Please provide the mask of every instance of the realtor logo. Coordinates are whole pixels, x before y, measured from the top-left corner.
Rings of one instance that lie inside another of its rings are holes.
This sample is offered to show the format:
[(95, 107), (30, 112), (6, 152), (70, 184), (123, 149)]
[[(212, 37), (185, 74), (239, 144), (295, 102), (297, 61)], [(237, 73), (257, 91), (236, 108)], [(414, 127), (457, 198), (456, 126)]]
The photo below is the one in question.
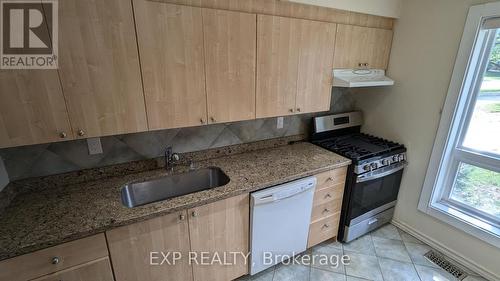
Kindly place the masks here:
[(57, 0), (27, 1), (5, 0), (0, 0), (0, 7), (1, 23), (0, 65), (0, 69), (57, 69), (57, 64), (58, 27), (57, 20)]

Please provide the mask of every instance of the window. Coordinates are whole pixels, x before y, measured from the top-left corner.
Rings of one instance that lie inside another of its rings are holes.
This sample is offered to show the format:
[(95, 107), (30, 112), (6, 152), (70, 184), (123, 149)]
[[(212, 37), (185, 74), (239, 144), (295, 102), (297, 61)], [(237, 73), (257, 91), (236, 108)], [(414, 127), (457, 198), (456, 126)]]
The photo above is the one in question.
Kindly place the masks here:
[(471, 7), (470, 10), (447, 97), (427, 174), (418, 208), (423, 211), (500, 247), (500, 44), (500, 2)]
[(500, 218), (500, 173), (485, 169), (466, 163), (460, 163), (451, 192), (448, 197), (451, 203), (457, 204), (459, 206), (464, 205), (468, 208), (482, 213), (487, 219), (491, 217), (491, 220), (496, 221)]
[(476, 52), (480, 53), (477, 60), (471, 62), (475, 64), (469, 66), (470, 75), (478, 77), (472, 79), (471, 87), (464, 88), (459, 99), (463, 99), (464, 106), (462, 112), (456, 112), (455, 125), (458, 129), (456, 134), (449, 137), (450, 155), (442, 158), (449, 159), (441, 164), (443, 176), (450, 178), (444, 180), (446, 186), (450, 186), (434, 201), (448, 205), (490, 223), (500, 225), (500, 71), (500, 29), (492, 24), (487, 24), (491, 21), (500, 22), (500, 18), (492, 18), (484, 21), (477, 37), (476, 46)]

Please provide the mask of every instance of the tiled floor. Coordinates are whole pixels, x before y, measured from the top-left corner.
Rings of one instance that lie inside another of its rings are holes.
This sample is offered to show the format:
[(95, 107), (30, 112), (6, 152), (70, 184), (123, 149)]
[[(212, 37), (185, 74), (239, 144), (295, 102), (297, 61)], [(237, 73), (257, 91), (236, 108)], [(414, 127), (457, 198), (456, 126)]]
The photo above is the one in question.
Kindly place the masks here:
[[(242, 281), (328, 281), (365, 281), (369, 280), (376, 281), (456, 281), (454, 277), (426, 259), (423, 255), (431, 248), (410, 235), (392, 225), (390, 224), (347, 244), (342, 244), (338, 242), (325, 242), (315, 247), (306, 254), (319, 256), (322, 254), (339, 256), (346, 255), (350, 257), (349, 265), (341, 265), (335, 266), (319, 262), (311, 263), (311, 265), (296, 264), (286, 265), (280, 264), (254, 276), (246, 276), (237, 280)], [(464, 281), (487, 281), (466, 269), (469, 275)]]

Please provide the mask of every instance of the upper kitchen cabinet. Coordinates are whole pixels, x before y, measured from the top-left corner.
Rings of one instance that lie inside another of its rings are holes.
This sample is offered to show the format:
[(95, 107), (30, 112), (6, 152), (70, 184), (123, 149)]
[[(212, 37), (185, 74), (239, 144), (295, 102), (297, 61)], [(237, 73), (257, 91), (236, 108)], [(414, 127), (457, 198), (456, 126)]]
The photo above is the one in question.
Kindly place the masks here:
[(201, 8), (175, 5), (144, 0), (134, 0), (134, 10), (136, 19), (137, 33), (143, 80), (149, 128), (153, 130), (158, 129), (201, 125), (207, 123), (207, 101), (205, 89), (205, 78), (203, 44), (203, 29)]
[(305, 113), (326, 111), (330, 109), (331, 91), (333, 80), (332, 74), (333, 62), (333, 51), (335, 43), (335, 36), (336, 24), (311, 21), (304, 21), (302, 24), (300, 40), (300, 51), (298, 67), (299, 71), (297, 82), (297, 88), (296, 111), (299, 113)]
[(298, 64), (300, 48), (300, 36), (301, 20), (275, 16), (262, 15), (258, 15), (257, 34), (257, 74), (256, 107), (256, 114), (257, 118), (289, 115), (294, 114), (296, 102), (298, 69)]
[[(57, 70), (49, 69), (34, 70), (24, 69), (9, 69), (5, 70), (0, 70), (0, 148), (16, 146), (27, 145), (73, 139), (73, 135), (70, 124), (66, 106), (59, 79)], [(43, 28), (44, 36), (48, 36), (48, 28)]]
[(339, 24), (337, 30), (334, 58), (334, 68), (338, 69), (345, 68), (356, 68), (365, 67), (379, 69), (387, 69), (392, 42), (393, 31), (392, 30), (345, 25)]
[(256, 14), (210, 9), (202, 9), (205, 57), (207, 103), (209, 123), (215, 123), (254, 119), (255, 115), (255, 74), (256, 52)]
[(62, 88), (67, 104), (72, 127), (76, 136), (85, 138), (89, 137), (128, 133), (148, 130), (140, 71), (132, 8), (132, 3), (128, 1), (116, 0), (65, 0), (59, 2), (59, 72)]
[(5, 147), (25, 145), (50, 142), (61, 140), (72, 139), (73, 137), (68, 117), (64, 98), (60, 86), (58, 75), (56, 70), (0, 70), (0, 148)]
[(287, 115), (300, 113), (324, 111), (329, 110), (332, 84), (333, 52), (334, 48), (336, 24), (316, 21), (297, 19), (276, 16), (258, 15), (257, 54), (257, 78), (256, 109), (258, 118)]

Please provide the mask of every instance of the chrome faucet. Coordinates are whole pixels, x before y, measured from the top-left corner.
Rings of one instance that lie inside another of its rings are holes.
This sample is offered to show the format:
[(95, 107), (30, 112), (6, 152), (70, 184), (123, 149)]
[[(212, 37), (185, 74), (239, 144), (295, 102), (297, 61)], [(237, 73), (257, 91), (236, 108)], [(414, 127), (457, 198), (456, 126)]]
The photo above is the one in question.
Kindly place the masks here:
[(174, 167), (175, 162), (180, 160), (180, 158), (179, 154), (175, 153), (172, 152), (172, 147), (170, 146), (166, 148), (165, 153), (165, 169), (168, 171), (172, 171)]

